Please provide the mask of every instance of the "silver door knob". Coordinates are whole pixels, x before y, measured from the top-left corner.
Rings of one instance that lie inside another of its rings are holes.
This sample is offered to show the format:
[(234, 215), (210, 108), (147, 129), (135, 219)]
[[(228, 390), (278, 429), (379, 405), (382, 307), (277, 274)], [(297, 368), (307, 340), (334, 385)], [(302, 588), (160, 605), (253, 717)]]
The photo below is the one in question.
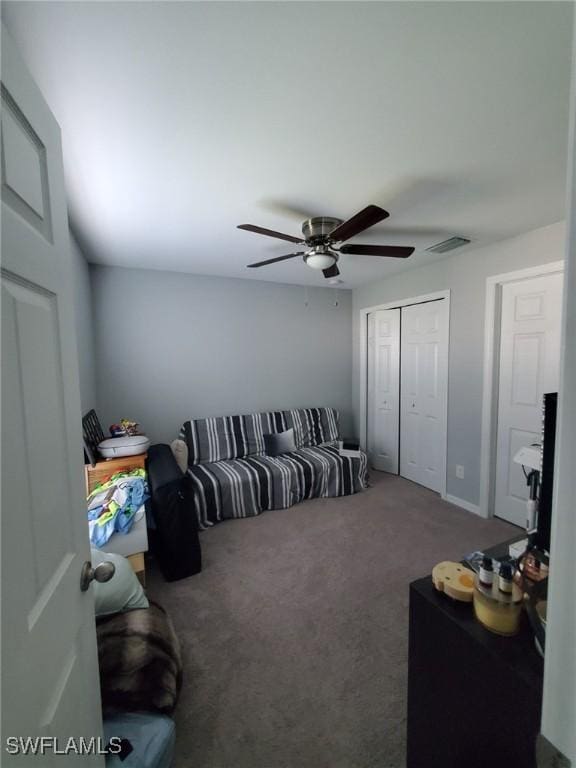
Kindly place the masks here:
[(111, 561), (106, 561), (93, 568), (90, 561), (86, 561), (82, 568), (80, 586), (82, 592), (86, 591), (89, 587), (91, 582), (95, 580), (100, 583), (108, 582), (113, 576), (115, 572), (115, 566)]

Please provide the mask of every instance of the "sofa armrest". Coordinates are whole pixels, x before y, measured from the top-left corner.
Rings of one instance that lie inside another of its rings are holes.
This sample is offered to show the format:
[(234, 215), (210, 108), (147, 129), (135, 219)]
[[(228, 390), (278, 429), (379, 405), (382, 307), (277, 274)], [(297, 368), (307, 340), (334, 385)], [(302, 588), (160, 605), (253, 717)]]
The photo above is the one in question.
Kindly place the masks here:
[(157, 444), (150, 447), (148, 453), (147, 467), (148, 479), (150, 490), (152, 496), (164, 486), (183, 482), (184, 476), (176, 461), (169, 445), (165, 444)]
[(185, 441), (180, 439), (175, 439), (170, 445), (171, 450), (179, 467), (183, 473), (187, 473), (189, 453), (188, 447)]

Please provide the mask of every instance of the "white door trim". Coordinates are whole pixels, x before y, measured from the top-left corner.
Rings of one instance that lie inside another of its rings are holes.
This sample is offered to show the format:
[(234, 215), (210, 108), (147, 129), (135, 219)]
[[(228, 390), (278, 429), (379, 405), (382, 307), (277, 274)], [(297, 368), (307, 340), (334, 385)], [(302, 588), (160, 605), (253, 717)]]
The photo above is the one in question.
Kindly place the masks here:
[(559, 260), (549, 263), (488, 277), (486, 283), (484, 346), (483, 391), (481, 437), (480, 503), (479, 508), (481, 516), (488, 518), (493, 516), (493, 505), (495, 476), (494, 465), (496, 454), (496, 438), (498, 399), (499, 366), (502, 286), (507, 283), (560, 272), (564, 271), (564, 260)]
[(362, 449), (366, 449), (367, 392), (367, 318), (370, 313), (379, 310), (391, 309), (416, 304), (443, 299), (447, 300), (448, 312), (448, 322), (446, 326), (444, 342), (446, 343), (447, 354), (446, 359), (446, 380), (447, 384), (445, 396), (444, 412), (445, 416), (443, 426), (442, 438), (443, 442), (442, 463), (441, 477), (442, 481), (440, 494), (442, 498), (446, 497), (447, 438), (447, 423), (448, 413), (447, 402), (449, 383), (448, 375), (449, 363), (450, 289), (444, 290), (422, 295), (389, 302), (382, 304), (360, 309), (359, 313), (360, 325), (360, 442)]
[[(574, 471), (574, 457), (576, 450), (576, 351), (574, 343), (576, 332), (576, 45), (573, 45), (570, 119), (571, 123), (568, 148), (566, 209), (567, 213), (567, 236), (565, 250), (566, 261), (564, 283), (562, 341), (554, 488), (552, 512), (551, 547), (551, 565), (548, 588), (548, 603), (541, 730), (544, 737), (570, 761), (576, 766), (576, 737), (574, 727), (576, 720), (576, 658), (574, 652), (576, 640), (576, 602), (574, 598), (576, 579), (576, 560), (574, 556), (576, 545), (576, 527), (574, 523), (574, 499), (576, 495), (576, 477)], [(573, 27), (573, 40), (576, 41), (576, 15)]]

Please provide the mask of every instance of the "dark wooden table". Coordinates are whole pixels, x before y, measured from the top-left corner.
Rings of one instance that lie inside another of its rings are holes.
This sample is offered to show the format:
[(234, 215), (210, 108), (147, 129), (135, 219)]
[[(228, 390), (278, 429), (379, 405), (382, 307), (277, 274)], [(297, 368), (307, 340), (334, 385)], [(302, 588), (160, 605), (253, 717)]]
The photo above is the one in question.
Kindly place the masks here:
[(535, 648), (528, 620), (523, 612), (520, 633), (512, 638), (501, 637), (486, 630), (474, 617), (472, 605), (456, 602), (435, 590), (430, 575), (410, 584), (409, 664), (407, 768), (535, 768), (535, 741), (540, 729), (543, 669), (543, 661)]

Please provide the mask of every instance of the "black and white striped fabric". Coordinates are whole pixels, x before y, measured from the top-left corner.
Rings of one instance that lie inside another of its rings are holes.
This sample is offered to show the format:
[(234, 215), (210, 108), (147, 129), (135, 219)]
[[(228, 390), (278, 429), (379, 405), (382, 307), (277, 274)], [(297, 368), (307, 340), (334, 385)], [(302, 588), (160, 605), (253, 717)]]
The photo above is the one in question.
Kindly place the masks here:
[[(266, 510), (286, 508), (306, 499), (349, 495), (365, 489), (367, 481), (367, 459), (363, 453), (358, 457), (341, 457), (335, 442), (338, 438), (338, 413), (334, 409), (317, 408), (186, 422), (181, 432), (195, 461), (189, 461), (188, 472), (200, 528), (205, 529), (222, 520), (254, 516)], [(297, 451), (273, 457), (264, 455), (263, 434), (282, 431), (294, 427)], [(208, 461), (203, 457), (218, 455), (226, 456), (216, 461)]]
[(339, 436), (339, 414), (334, 408), (310, 408), (254, 414), (197, 419), (185, 422), (180, 432), (180, 438), (187, 443), (189, 454), (188, 463), (191, 465), (264, 454), (265, 450), (263, 435), (277, 433), (293, 428), (297, 448), (316, 446), (336, 441)]

